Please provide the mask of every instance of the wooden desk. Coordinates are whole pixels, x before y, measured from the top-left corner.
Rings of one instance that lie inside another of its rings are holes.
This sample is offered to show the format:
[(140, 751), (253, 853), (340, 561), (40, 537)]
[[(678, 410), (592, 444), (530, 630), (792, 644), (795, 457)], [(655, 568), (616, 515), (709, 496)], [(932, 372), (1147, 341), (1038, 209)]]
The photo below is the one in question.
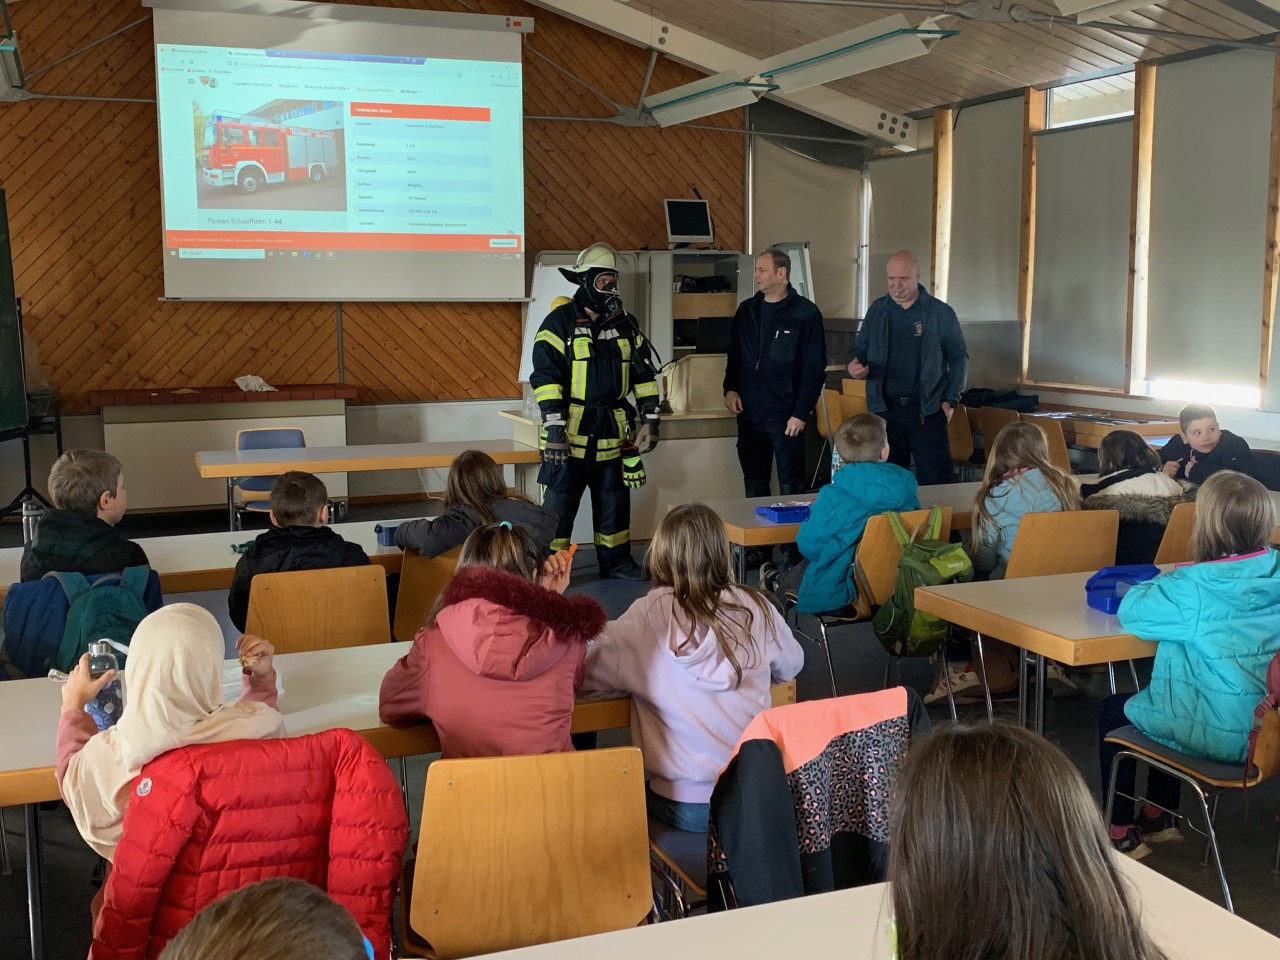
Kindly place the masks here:
[[(296, 448), (287, 449), (199, 451), (195, 453), (196, 466), (201, 478), (225, 478), (231, 527), (235, 526), (233, 490), (237, 478), (278, 475), (291, 470), (299, 470), (313, 473), (377, 471), (382, 470), (448, 468), (461, 453), (474, 449), (486, 453), (500, 465), (536, 465), (541, 461), (538, 448), (508, 440), (476, 440)], [(517, 469), (517, 486), (525, 493), (528, 483), (522, 472)]]
[[(1044, 728), (1044, 666), (1047, 658), (1072, 666), (1096, 664), (1154, 656), (1157, 643), (1138, 639), (1124, 631), (1116, 616), (1102, 613), (1086, 605), (1084, 588), (1089, 572), (1051, 576), (919, 587), (914, 595), (917, 609), (1035, 654), (1038, 683), (1035, 688), (1034, 727), (1041, 734)], [(1019, 709), (1020, 719), (1025, 719), (1027, 685), (1023, 676)]]
[[(893, 957), (887, 937), (887, 919), (891, 914), (886, 883), (868, 886), (553, 943), (492, 954), (493, 960), (649, 960), (654, 957), (775, 956), (803, 956), (808, 960), (889, 960)], [(1277, 956), (1280, 940), (1153, 870), (1127, 858), (1118, 858), (1119, 866), (1140, 907), (1145, 929), (1172, 960), (1215, 960), (1231, 956)]]
[[(225, 589), (229, 588), (239, 555), (231, 550), (231, 545), (253, 540), (260, 531), (231, 531), (214, 533), (145, 538), (136, 541), (145, 551), (153, 569), (159, 574), (162, 589), (166, 594)], [(374, 563), (380, 564), (390, 573), (400, 572), (404, 552), (397, 546), (385, 547), (377, 543), (374, 527), (378, 520), (335, 524), (331, 528), (348, 541), (359, 544)], [(0, 549), (0, 602), (4, 598), (10, 584), (18, 582), (22, 547)], [(384, 522), (397, 525), (408, 520), (398, 519)]]

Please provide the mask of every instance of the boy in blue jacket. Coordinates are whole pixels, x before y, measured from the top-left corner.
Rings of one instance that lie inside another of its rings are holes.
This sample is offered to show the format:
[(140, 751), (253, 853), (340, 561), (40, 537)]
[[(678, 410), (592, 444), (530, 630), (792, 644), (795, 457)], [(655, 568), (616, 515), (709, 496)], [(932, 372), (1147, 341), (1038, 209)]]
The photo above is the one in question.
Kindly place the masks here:
[[(821, 490), (799, 532), (796, 543), (805, 559), (787, 572), (781, 587), (798, 590), (797, 610), (808, 614), (842, 609), (853, 601), (855, 594), (852, 572), (853, 556), (870, 517), (889, 511), (918, 510), (917, 481), (910, 471), (886, 461), (890, 453), (885, 420), (872, 413), (860, 413), (843, 422), (834, 436), (834, 447), (845, 465), (833, 475), (832, 482)], [(762, 567), (762, 583), (768, 587), (771, 572)]]

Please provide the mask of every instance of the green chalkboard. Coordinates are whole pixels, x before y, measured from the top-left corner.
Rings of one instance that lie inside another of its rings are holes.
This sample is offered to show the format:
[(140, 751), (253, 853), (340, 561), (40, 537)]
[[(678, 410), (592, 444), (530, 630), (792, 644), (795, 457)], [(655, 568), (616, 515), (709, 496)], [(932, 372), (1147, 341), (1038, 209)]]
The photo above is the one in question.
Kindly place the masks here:
[(0, 189), (0, 431), (25, 426), (28, 420), (21, 332), (12, 265), (10, 236), (4, 192)]

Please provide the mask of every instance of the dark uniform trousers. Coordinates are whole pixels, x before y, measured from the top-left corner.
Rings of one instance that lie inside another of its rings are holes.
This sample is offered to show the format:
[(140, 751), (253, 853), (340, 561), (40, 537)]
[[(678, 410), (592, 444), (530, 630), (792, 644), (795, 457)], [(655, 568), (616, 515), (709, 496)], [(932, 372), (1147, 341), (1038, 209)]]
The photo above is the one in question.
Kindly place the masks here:
[(620, 457), (616, 455), (609, 459), (597, 459), (593, 437), (588, 437), (585, 457), (570, 456), (562, 465), (542, 464), (537, 481), (544, 487), (543, 506), (560, 517), (552, 550), (566, 549), (570, 542), (574, 522), (585, 490), (590, 489), (597, 558), (601, 573), (630, 568), (633, 562), (629, 540), (630, 492), (623, 483)]
[(776, 458), (780, 495), (803, 494), (807, 489), (804, 473), (805, 440), (803, 434), (789, 438), (785, 433), (786, 421), (757, 421), (739, 414), (737, 452), (744, 479), (745, 494), (748, 498), (770, 496), (771, 473)]
[(914, 399), (908, 402), (889, 402), (889, 407), (882, 415), (886, 422), (887, 434), (890, 449), (888, 461), (906, 469), (911, 469), (912, 457), (914, 453), (916, 479), (921, 486), (949, 483), (952, 478), (952, 472), (946, 414), (939, 410), (922, 418), (919, 408), (919, 401)]

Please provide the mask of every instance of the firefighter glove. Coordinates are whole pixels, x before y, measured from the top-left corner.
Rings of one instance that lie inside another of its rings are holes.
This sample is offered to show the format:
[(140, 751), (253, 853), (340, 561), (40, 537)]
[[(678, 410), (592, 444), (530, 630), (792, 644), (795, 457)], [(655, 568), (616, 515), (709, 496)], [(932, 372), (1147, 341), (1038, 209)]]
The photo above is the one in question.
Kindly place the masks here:
[(646, 481), (646, 475), (637, 446), (630, 442), (624, 442), (621, 448), (622, 474), (624, 484), (630, 488), (640, 488)]
[(657, 446), (659, 439), (659, 421), (657, 417), (646, 416), (636, 435), (636, 443), (639, 453), (648, 453)]
[(568, 444), (564, 422), (546, 422), (544, 426), (545, 441), (541, 453), (543, 462), (549, 465), (559, 465), (565, 463), (568, 457)]

